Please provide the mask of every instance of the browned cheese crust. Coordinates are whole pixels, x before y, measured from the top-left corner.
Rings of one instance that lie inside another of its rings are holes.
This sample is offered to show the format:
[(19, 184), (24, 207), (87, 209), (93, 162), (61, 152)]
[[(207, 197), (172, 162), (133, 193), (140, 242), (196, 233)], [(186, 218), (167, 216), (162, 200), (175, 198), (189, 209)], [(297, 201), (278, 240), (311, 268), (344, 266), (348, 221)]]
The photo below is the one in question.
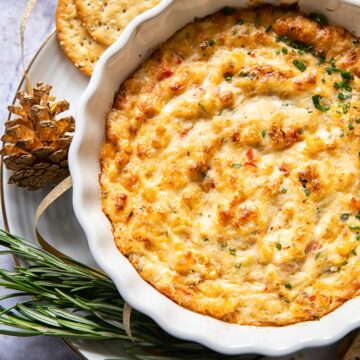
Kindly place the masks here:
[(284, 325), (320, 318), (359, 294), (360, 197), (359, 192), (360, 166), (360, 103), (359, 99), (360, 51), (358, 40), (343, 28), (318, 23), (294, 10), (267, 6), (238, 12), (227, 9), (187, 25), (168, 40), (121, 86), (107, 120), (106, 139), (101, 152), (101, 182), (103, 210), (111, 222), (117, 247), (131, 262), (142, 277), (164, 294), (186, 308), (232, 323), (258, 325)]

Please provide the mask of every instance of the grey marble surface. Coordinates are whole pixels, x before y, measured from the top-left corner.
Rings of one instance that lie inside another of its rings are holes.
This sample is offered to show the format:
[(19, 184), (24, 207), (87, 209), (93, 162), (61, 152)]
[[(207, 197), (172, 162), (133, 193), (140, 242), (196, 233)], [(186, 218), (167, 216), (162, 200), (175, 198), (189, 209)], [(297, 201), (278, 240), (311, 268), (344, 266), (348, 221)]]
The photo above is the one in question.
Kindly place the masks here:
[[(0, 0), (1, 9), (0, 14), (0, 67), (1, 71), (0, 82), (0, 130), (3, 134), (3, 126), (8, 114), (7, 111), (7, 104), (11, 103), (16, 90), (22, 75), (20, 56), (19, 22), (27, 0)], [(64, 343), (61, 339), (57, 339), (44, 337), (24, 338), (18, 338), (0, 335), (0, 360), (41, 360), (45, 359), (58, 360), (76, 360), (78, 358)], [(54, 17), (56, 0), (38, 0), (34, 10), (29, 20), (26, 35), (25, 64), (29, 62), (36, 50), (43, 41), (54, 26)], [(13, 263), (11, 257), (0, 256), (0, 268), (6, 268), (11, 269)], [(0, 288), (0, 296), (5, 293)], [(0, 228), (4, 227), (0, 219)]]

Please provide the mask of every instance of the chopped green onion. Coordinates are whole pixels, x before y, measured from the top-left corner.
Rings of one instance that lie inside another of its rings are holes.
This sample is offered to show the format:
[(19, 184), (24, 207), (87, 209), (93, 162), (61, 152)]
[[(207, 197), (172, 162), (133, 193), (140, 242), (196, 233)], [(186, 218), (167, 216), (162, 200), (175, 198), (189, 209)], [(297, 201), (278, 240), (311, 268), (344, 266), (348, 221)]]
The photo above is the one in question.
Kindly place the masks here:
[(276, 243), (276, 245), (275, 245), (278, 250), (281, 250), (282, 249), (282, 245), (280, 243)]
[(320, 13), (313, 12), (309, 14), (310, 19), (311, 19), (318, 23), (319, 25), (324, 26), (328, 24), (328, 20), (325, 15), (324, 15)]
[(288, 49), (284, 47), (281, 49), (282, 54), (283, 53), (284, 54), (288, 54)]
[(233, 76), (231, 73), (225, 73), (224, 75), (224, 79), (229, 82), (232, 80)]
[(346, 100), (350, 98), (352, 96), (348, 95), (350, 94), (338, 93), (338, 98), (341, 100)]
[(305, 71), (307, 67), (305, 63), (303, 61), (295, 59), (293, 62), (293, 63), (299, 70), (303, 72)]
[(349, 229), (352, 230), (356, 230), (354, 231), (359, 230), (360, 230), (360, 226), (353, 225), (349, 225)]
[(349, 81), (350, 80), (346, 79), (339, 82), (334, 82), (333, 85), (336, 89), (342, 89), (342, 88), (346, 90), (347, 91), (351, 92), (352, 91), (352, 87), (350, 86)]
[(233, 163), (231, 167), (234, 168), (239, 169), (241, 166), (241, 164), (237, 163)]
[(341, 75), (343, 79), (354, 80), (354, 76), (351, 72), (347, 71), (341, 71)]
[(263, 139), (266, 135), (266, 131), (265, 130), (261, 130), (261, 135)]
[(265, 32), (268, 33), (272, 30), (272, 25), (267, 25), (265, 29)]
[(355, 127), (351, 124), (353, 123), (348, 123), (348, 128), (349, 130), (353, 130), (354, 128)]
[(328, 105), (322, 105), (320, 101), (321, 101), (322, 97), (323, 96), (318, 95), (314, 95), (313, 97), (312, 95), (312, 100), (315, 108), (322, 112), (328, 111), (330, 108), (330, 106)]
[(236, 255), (236, 249), (234, 248), (229, 248), (229, 253), (234, 256)]

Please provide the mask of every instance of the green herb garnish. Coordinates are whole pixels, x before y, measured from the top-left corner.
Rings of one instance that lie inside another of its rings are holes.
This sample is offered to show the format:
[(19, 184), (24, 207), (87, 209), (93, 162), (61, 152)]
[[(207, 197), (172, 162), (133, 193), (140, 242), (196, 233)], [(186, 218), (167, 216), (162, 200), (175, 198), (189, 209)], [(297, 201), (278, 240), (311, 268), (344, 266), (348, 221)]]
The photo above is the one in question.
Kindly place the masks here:
[(293, 63), (299, 70), (303, 72), (305, 71), (307, 67), (305, 63), (303, 61), (299, 60), (297, 60), (297, 59), (293, 61)]
[(314, 12), (309, 14), (310, 19), (311, 19), (318, 23), (319, 25), (324, 26), (328, 24), (328, 20), (324, 14)]
[(354, 125), (353, 127), (352, 123), (348, 123), (348, 129), (350, 130), (354, 130)]
[(232, 80), (233, 76), (231, 73), (225, 73), (224, 75), (224, 79), (229, 82)]
[(314, 95), (313, 97), (312, 95), (312, 100), (315, 108), (320, 111), (323, 112), (327, 111), (331, 108), (330, 107), (329, 105), (322, 105), (321, 102), (322, 96), (318, 95)]
[(292, 285), (290, 283), (286, 283), (288, 284), (285, 284), (285, 288), (290, 289), (292, 289)]
[(262, 138), (265, 138), (266, 134), (266, 131), (265, 130), (261, 130), (261, 134)]
[(360, 230), (360, 226), (354, 225), (349, 225), (349, 229), (355, 231)]
[(280, 243), (276, 243), (276, 245), (275, 245), (278, 250), (281, 250), (282, 249), (282, 245)]
[(341, 75), (343, 79), (354, 80), (354, 76), (351, 72), (347, 71), (341, 71)]
[(241, 164), (239, 163), (233, 163), (231, 167), (234, 168), (238, 169), (241, 168)]
[(333, 85), (336, 89), (342, 89), (342, 88), (346, 90), (347, 91), (351, 92), (352, 91), (352, 87), (350, 85), (349, 79), (345, 79), (339, 82), (334, 82)]
[(272, 30), (272, 25), (267, 25), (265, 29), (265, 32), (268, 33)]
[(284, 47), (281, 49), (282, 54), (283, 53), (284, 54), (288, 54), (288, 49)]
[(236, 249), (234, 248), (229, 248), (229, 253), (234, 256), (236, 255)]
[(338, 93), (338, 98), (341, 100), (346, 100), (350, 98), (351, 96), (352, 95), (342, 93)]

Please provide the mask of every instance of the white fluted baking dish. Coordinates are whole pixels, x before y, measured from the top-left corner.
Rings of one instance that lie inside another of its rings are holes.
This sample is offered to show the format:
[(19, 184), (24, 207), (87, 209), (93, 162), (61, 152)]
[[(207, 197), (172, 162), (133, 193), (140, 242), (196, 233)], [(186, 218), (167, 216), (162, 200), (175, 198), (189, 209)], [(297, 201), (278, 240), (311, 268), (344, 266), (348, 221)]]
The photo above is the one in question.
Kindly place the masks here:
[[(325, 345), (337, 340), (353, 329), (360, 327), (360, 297), (352, 299), (333, 312), (318, 321), (305, 322), (283, 327), (258, 327), (229, 324), (190, 311), (174, 303), (143, 280), (130, 263), (116, 248), (108, 219), (102, 212), (100, 188), (98, 180), (99, 170), (99, 153), (101, 144), (104, 138), (105, 116), (111, 107), (114, 95), (120, 85), (152, 51), (156, 46), (166, 40), (176, 31), (196, 17), (201, 17), (212, 13), (225, 6), (244, 7), (255, 1), (235, 0), (163, 0), (159, 5), (134, 19), (124, 31), (115, 44), (110, 47), (98, 62), (88, 87), (81, 98), (76, 114), (77, 126), (69, 157), (71, 174), (73, 179), (73, 204), (76, 215), (85, 232), (92, 254), (99, 265), (112, 279), (126, 301), (135, 308), (151, 317), (165, 330), (177, 337), (198, 342), (218, 352), (229, 354), (258, 353), (269, 355), (281, 355), (293, 352), (301, 348)], [(348, 0), (343, 2), (322, 0), (314, 1), (307, 0), (298, 2), (303, 12), (316, 11), (324, 13), (332, 23), (337, 23), (360, 36), (360, 1)], [(289, 1), (266, 1), (272, 4), (289, 3)]]

